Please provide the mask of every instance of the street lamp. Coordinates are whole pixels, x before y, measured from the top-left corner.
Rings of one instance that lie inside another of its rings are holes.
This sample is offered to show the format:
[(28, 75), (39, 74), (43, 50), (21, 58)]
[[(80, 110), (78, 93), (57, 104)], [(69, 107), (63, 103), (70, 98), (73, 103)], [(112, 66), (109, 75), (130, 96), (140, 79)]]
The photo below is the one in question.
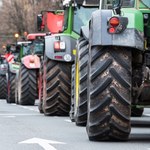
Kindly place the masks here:
[(19, 34), (17, 33), (16, 32), (14, 36), (16, 40), (16, 45), (17, 43), (17, 39), (19, 38)]

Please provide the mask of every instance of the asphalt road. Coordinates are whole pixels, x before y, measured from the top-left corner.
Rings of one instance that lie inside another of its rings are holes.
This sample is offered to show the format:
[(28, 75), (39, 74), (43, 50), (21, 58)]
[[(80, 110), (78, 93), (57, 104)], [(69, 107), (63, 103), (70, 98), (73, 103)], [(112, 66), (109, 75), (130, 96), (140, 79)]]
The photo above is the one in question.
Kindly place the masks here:
[[(129, 141), (125, 142), (93, 142), (89, 141), (86, 132), (85, 127), (77, 127), (74, 123), (70, 122), (69, 117), (47, 117), (39, 113), (37, 106), (21, 106), (13, 104), (7, 104), (5, 100), (0, 100), (0, 150), (150, 150), (150, 123), (148, 127), (141, 128), (137, 127), (132, 128), (131, 135)], [(146, 120), (150, 122), (150, 109), (145, 109), (142, 119), (146, 121)], [(133, 119), (134, 121), (139, 120), (139, 118), (135, 119), (137, 120)]]

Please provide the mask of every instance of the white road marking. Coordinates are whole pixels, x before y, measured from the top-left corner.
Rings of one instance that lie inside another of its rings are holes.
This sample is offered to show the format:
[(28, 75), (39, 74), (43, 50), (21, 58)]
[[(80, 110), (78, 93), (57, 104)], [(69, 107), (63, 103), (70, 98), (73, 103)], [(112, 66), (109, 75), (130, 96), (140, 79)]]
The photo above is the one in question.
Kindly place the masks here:
[(45, 150), (58, 150), (56, 148), (49, 144), (66, 144), (66, 143), (55, 141), (43, 139), (37, 138), (33, 138), (31, 139), (26, 140), (18, 143), (21, 144), (33, 144), (37, 143), (38, 144)]
[(17, 106), (15, 105), (17, 104), (13, 103), (10, 105), (14, 105)]
[(39, 115), (40, 116), (42, 114), (0, 114), (0, 116), (38, 116)]
[(143, 114), (146, 116), (150, 116), (150, 114)]
[(35, 106), (35, 108), (31, 108), (26, 106), (16, 105), (19, 107), (29, 110), (37, 112), (39, 112), (38, 108)]
[(73, 122), (69, 119), (65, 119), (64, 121), (71, 123)]
[(17, 116), (2, 116), (5, 118), (15, 118)]

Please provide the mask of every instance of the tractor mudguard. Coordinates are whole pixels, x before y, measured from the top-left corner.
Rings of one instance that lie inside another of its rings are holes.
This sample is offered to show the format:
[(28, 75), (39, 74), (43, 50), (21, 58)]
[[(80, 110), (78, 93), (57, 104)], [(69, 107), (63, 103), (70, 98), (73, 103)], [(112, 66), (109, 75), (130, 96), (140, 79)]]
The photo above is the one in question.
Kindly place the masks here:
[(40, 58), (36, 55), (28, 55), (24, 57), (21, 59), (22, 64), (26, 65), (24, 66), (27, 67), (29, 69), (39, 69), (40, 67)]
[(89, 38), (89, 24), (85, 25), (87, 26), (83, 26), (81, 27), (81, 31), (80, 35), (86, 39), (88, 42)]
[(9, 63), (9, 70), (11, 73), (15, 73), (19, 72), (20, 64), (21, 63), (13, 62), (11, 63)]
[(126, 28), (123, 32), (115, 34), (110, 34), (108, 31), (108, 20), (112, 17), (113, 13), (112, 10), (98, 10), (94, 12), (93, 11), (92, 15), (90, 27), (90, 33), (89, 33), (91, 41), (91, 46), (100, 45), (106, 46), (107, 45), (122, 46), (133, 47), (142, 50), (144, 49), (144, 42), (143, 33), (134, 28)]
[[(73, 62), (75, 58), (74, 54), (74, 50), (76, 45), (76, 39), (75, 39), (69, 35), (63, 34), (56, 34), (54, 35), (46, 36), (45, 39), (45, 52), (46, 56), (52, 60), (54, 60), (66, 62)], [(58, 43), (63, 43), (62, 45), (64, 46), (60, 47), (58, 45), (58, 49), (57, 50), (55, 45)]]

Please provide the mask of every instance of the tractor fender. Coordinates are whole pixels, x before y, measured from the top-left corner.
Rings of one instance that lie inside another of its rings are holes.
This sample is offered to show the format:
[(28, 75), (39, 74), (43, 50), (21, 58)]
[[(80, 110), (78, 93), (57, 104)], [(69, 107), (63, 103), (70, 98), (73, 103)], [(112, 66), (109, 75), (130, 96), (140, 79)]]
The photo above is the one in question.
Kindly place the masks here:
[[(134, 28), (126, 28), (123, 32), (116, 34), (112, 34), (108, 33), (108, 20), (112, 17), (113, 13), (113, 11), (111, 10), (98, 10), (92, 13), (90, 28), (90, 32), (89, 34), (90, 38), (90, 42), (91, 46), (100, 45), (106, 46), (111, 45), (118, 46), (131, 47), (136, 48), (140, 50), (143, 50), (144, 48), (144, 42), (143, 33)], [(133, 17), (134, 20), (134, 15), (132, 15)]]
[(24, 57), (21, 59), (22, 64), (26, 65), (24, 66), (27, 67), (29, 69), (39, 69), (40, 67), (40, 58), (36, 55), (28, 55)]
[[(49, 59), (58, 61), (67, 62), (73, 62), (75, 59), (75, 54), (74, 56), (76, 45), (76, 39), (72, 37), (68, 34), (53, 34), (55, 35), (50, 35), (45, 37), (45, 54)], [(65, 43), (64, 49), (56, 52), (56, 51), (54, 47), (55, 42), (61, 42)]]
[(85, 25), (87, 26), (83, 26), (81, 27), (81, 31), (80, 35), (86, 39), (88, 42), (89, 38), (89, 24)]

